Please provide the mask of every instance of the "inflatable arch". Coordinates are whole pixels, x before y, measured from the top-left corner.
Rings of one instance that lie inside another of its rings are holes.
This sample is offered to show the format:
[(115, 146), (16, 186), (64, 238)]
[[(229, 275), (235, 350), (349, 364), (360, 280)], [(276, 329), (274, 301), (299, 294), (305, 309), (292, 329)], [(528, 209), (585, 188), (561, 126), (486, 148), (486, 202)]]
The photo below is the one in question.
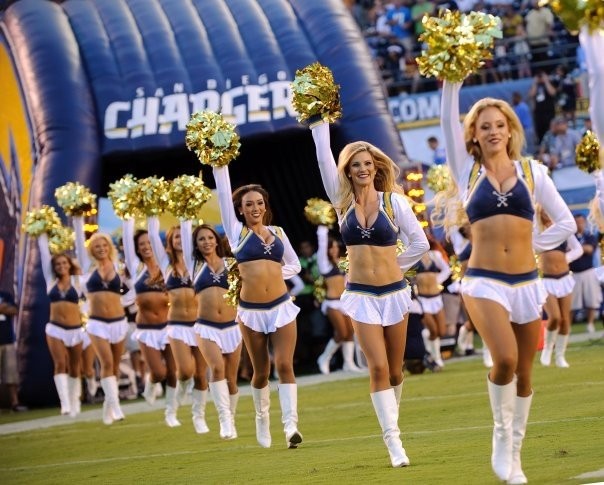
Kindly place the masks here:
[[(48, 317), (48, 306), (35, 243), (18, 232), (26, 209), (54, 203), (54, 188), (70, 181), (80, 181), (102, 196), (111, 182), (129, 172), (141, 177), (157, 174), (170, 178), (183, 173), (198, 173), (200, 165), (184, 145), (184, 129), (191, 113), (203, 109), (219, 110), (234, 121), (242, 138), (241, 156), (231, 166), (233, 186), (251, 182), (261, 183), (269, 190), (276, 220), (295, 242), (313, 235), (301, 212), (308, 197), (325, 197), (316, 165), (313, 143), (308, 130), (297, 123), (290, 102), (290, 85), (296, 70), (318, 60), (331, 68), (340, 87), (344, 117), (334, 129), (334, 149), (354, 139), (364, 139), (379, 146), (401, 164), (406, 161), (403, 146), (390, 114), (382, 85), (362, 36), (342, 0), (103, 0), (77, 1), (18, 0), (0, 12), (0, 104), (0, 148), (3, 261), (0, 284), (3, 289), (14, 287), (20, 306), (18, 325), (20, 356), (21, 398), (30, 405), (46, 404), (57, 400), (52, 385), (52, 367), (45, 343), (44, 326)], [(213, 187), (211, 172), (204, 166), (204, 180)]]

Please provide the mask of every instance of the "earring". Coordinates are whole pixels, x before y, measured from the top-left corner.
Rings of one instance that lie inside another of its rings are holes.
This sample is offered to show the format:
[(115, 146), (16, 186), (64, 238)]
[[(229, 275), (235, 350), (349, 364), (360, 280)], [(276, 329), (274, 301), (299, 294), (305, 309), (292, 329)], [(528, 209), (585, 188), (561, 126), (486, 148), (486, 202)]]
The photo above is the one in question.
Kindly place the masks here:
[(511, 139), (512, 135), (510, 133), (508, 137)]
[(346, 175), (349, 177), (347, 178), (351, 178), (351, 174)]
[(477, 143), (477, 139), (475, 138), (473, 138), (473, 143)]

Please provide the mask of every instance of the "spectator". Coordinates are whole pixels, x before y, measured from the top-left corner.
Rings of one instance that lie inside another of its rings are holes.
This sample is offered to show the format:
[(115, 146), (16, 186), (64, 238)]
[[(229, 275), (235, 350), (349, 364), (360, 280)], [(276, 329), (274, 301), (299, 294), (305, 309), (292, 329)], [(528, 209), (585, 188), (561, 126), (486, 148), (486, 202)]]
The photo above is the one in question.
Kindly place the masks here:
[(566, 119), (574, 129), (575, 125), (577, 98), (577, 82), (568, 68), (564, 65), (559, 65), (556, 69), (553, 77), (557, 90), (557, 103)]
[(554, 169), (564, 167), (575, 166), (575, 152), (576, 146), (581, 142), (581, 136), (577, 131), (568, 128), (568, 122), (564, 116), (557, 116), (554, 121), (554, 135), (552, 143), (550, 147), (550, 169)]
[(517, 25), (516, 35), (512, 40), (512, 50), (515, 66), (516, 64), (517, 75), (518, 79), (524, 78), (532, 76), (530, 61), (530, 47), (527, 41), (526, 31), (523, 24)]
[(444, 147), (439, 146), (439, 140), (435, 136), (431, 136), (427, 139), (427, 143), (433, 153), (433, 157), (432, 162), (435, 165), (442, 165), (446, 163), (446, 152)]
[(556, 113), (556, 88), (551, 82), (548, 75), (544, 70), (540, 70), (534, 78), (529, 92), (529, 96), (533, 103), (533, 112), (537, 142), (541, 143), (544, 135), (549, 128), (550, 124)]
[(418, 0), (411, 8), (411, 16), (413, 20), (414, 26), (414, 31), (416, 38), (425, 31), (422, 21), (425, 14), (427, 14), (430, 16), (434, 15), (435, 11), (435, 6), (432, 0)]
[(548, 8), (540, 6), (540, 0), (532, 0), (532, 7), (528, 12), (525, 18), (527, 35), (528, 35), (528, 42), (531, 49), (531, 57), (534, 67), (546, 70), (549, 57), (547, 51), (550, 43), (554, 21), (554, 17), (552, 13)]
[(386, 57), (384, 58), (383, 71), (390, 83), (397, 84), (403, 81), (403, 71), (401, 68), (401, 62), (404, 68), (404, 48), (400, 45), (389, 45), (386, 50)]
[(508, 50), (507, 41), (504, 39), (495, 41), (494, 56), (494, 61), (493, 63), (495, 68), (493, 75), (496, 82), (507, 81), (512, 80), (512, 69), (511, 58), (508, 54)]
[(582, 134), (583, 137), (588, 131), (593, 132), (593, 130), (591, 118), (590, 119), (589, 117), (584, 119), (584, 124)]
[(516, 11), (513, 5), (506, 5), (504, 14), (501, 18), (502, 26), (502, 33), (504, 38), (514, 38), (517, 34), (517, 28), (519, 25), (523, 25), (523, 19), (521, 15)]
[(0, 377), (1, 383), (7, 390), (11, 408), (14, 412), (20, 412), (28, 409), (24, 406), (20, 405), (18, 398), (18, 377), (17, 360), (16, 337), (13, 324), (13, 318), (17, 313), (17, 308), (13, 298), (9, 292), (0, 291)]
[(522, 95), (518, 92), (514, 92), (512, 95), (512, 105), (516, 114), (518, 117), (524, 130), (527, 146), (527, 152), (534, 155), (536, 151), (534, 126), (531, 112), (527, 103), (523, 100)]
[(413, 27), (413, 21), (411, 17), (411, 9), (407, 6), (410, 0), (393, 0), (394, 7), (386, 11), (387, 22), (391, 29), (392, 33), (399, 43), (405, 48), (406, 52), (412, 52), (414, 48)]

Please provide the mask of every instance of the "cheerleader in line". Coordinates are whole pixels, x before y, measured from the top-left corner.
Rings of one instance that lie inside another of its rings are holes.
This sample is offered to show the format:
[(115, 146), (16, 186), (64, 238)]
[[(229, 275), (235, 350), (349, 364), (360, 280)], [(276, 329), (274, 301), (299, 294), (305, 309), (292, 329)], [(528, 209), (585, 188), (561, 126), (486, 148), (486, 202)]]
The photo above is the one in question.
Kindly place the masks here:
[[(168, 327), (168, 336), (176, 365), (179, 389), (169, 404), (174, 410), (183, 402), (191, 379), (193, 379), (192, 402), (192, 418), (195, 430), (199, 434), (210, 432), (204, 416), (208, 393), (207, 365), (198, 347), (194, 328), (197, 311), (197, 303), (190, 274), (185, 263), (182, 246), (181, 227), (175, 226), (168, 231), (166, 238), (166, 249), (163, 245), (160, 236), (159, 219), (155, 217), (148, 217), (148, 233), (153, 252), (161, 270), (169, 296)], [(179, 420), (173, 420), (171, 425), (180, 426)]]

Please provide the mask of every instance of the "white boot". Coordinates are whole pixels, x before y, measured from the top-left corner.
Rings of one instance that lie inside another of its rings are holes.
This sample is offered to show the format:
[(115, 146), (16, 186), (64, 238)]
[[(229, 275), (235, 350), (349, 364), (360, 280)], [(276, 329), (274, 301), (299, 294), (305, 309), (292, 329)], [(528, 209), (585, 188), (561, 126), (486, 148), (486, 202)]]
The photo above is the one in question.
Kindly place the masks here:
[(177, 396), (177, 388), (175, 387), (166, 386), (165, 397), (165, 421), (168, 427), (177, 427), (182, 425), (177, 418), (177, 411), (179, 406)]
[(104, 394), (103, 409), (102, 415), (104, 424), (111, 425), (116, 418), (113, 411), (114, 407), (114, 401), (118, 399), (117, 392), (117, 380), (115, 376), (108, 376), (110, 377), (101, 378), (100, 382)]
[(111, 382), (113, 389), (111, 404), (111, 410), (113, 417), (115, 421), (120, 421), (126, 419), (120, 406), (119, 389), (117, 379), (115, 376)]
[(468, 329), (465, 341), (465, 347), (466, 353), (470, 350), (473, 354), (474, 348), (474, 331)]
[(492, 368), (493, 366), (493, 362), (492, 357), (488, 348), (484, 342), (483, 343), (483, 348), (482, 352), (483, 360), (483, 364), (488, 368)]
[(143, 392), (143, 396), (145, 400), (149, 405), (153, 405), (156, 399), (156, 394), (155, 383), (151, 383), (151, 376), (148, 372), (145, 377), (145, 384)]
[(233, 439), (238, 437), (237, 432), (235, 424), (235, 419), (236, 413), (239, 397), (239, 392), (235, 393), (237, 394), (230, 394), (229, 396), (230, 404), (230, 408), (232, 420), (232, 430), (233, 434), (232, 435)]
[(81, 379), (78, 377), (75, 378), (70, 376), (68, 379), (68, 388), (70, 403), (70, 417), (74, 417), (80, 414), (81, 408)]
[(356, 334), (352, 337), (354, 338), (355, 350), (355, 355), (356, 363), (359, 368), (365, 371), (368, 367), (366, 358), (356, 335)]
[(513, 435), (512, 458), (512, 466), (510, 475), (506, 483), (515, 485), (528, 483), (527, 479), (522, 470), (520, 454), (523, 439), (525, 435), (527, 423), (533, 395), (533, 393), (527, 397), (522, 397), (516, 396), (515, 403), (515, 408), (513, 420)]
[(191, 376), (188, 380), (179, 380), (176, 387), (177, 391), (176, 395), (179, 406), (185, 404), (186, 399), (188, 394), (191, 390), (190, 389), (191, 385), (194, 384), (194, 380)]
[(326, 375), (330, 373), (330, 363), (331, 359), (335, 353), (340, 347), (341, 344), (336, 342), (332, 337), (328, 342), (322, 354), (317, 358), (317, 364), (321, 373)]
[(440, 338), (438, 337), (431, 341), (432, 345), (433, 353), (433, 356), (435, 361), (438, 366), (442, 368), (444, 367), (444, 363), (441, 354), (441, 349)]
[(269, 448), (271, 445), (270, 422), (270, 388), (268, 385), (260, 390), (251, 386), (254, 405), (256, 413), (255, 421), (256, 423), (256, 435), (258, 443), (265, 448)]
[(427, 352), (429, 352), (432, 356), (434, 358), (432, 354), (431, 347), (431, 342), (429, 338), (430, 336), (430, 332), (428, 328), (424, 327), (421, 332), (422, 339), (424, 344), (424, 346)]
[(558, 331), (556, 330), (553, 331), (547, 330), (545, 335), (545, 339), (544, 346), (541, 353), (540, 358), (540, 363), (544, 366), (549, 366), (551, 363), (551, 361), (554, 345)]
[(565, 354), (569, 338), (569, 335), (562, 335), (558, 334), (556, 338), (555, 349), (555, 363), (557, 367), (562, 368), (569, 368), (570, 366), (565, 358)]
[(54, 375), (54, 380), (59, 399), (60, 399), (61, 411), (61, 415), (69, 415), (71, 411), (71, 405), (69, 392), (68, 385), (68, 374), (64, 373)]
[(207, 400), (208, 390), (202, 390), (192, 389), (192, 404), (191, 409), (193, 422), (196, 433), (201, 434), (209, 433), (209, 429), (205, 420), (205, 409)]
[(459, 330), (457, 341), (457, 345), (460, 355), (465, 355), (466, 347), (466, 342), (468, 331), (465, 326), (466, 325), (462, 325)]
[(303, 438), (297, 427), (298, 422), (297, 403), (297, 384), (282, 384), (280, 383), (278, 387), (279, 396), (282, 414), (282, 422), (284, 425), (284, 429), (287, 447), (292, 449), (297, 448), (300, 443), (302, 443)]
[(342, 350), (343, 362), (343, 370), (351, 372), (363, 372), (363, 370), (355, 364), (354, 359), (354, 350), (355, 346), (354, 341), (344, 341), (341, 345)]
[(233, 419), (231, 413), (229, 394), (228, 385), (226, 379), (223, 380), (209, 383), (209, 388), (218, 414), (220, 426), (220, 437), (223, 439), (232, 439), (235, 437), (232, 429)]
[(376, 392), (370, 394), (372, 401), (383, 435), (383, 439), (387, 447), (390, 457), (391, 463), (393, 467), (401, 467), (408, 466), (410, 462), (402, 445), (398, 423), (399, 412), (394, 389), (387, 389), (387, 390)]
[(158, 382), (154, 384), (154, 394), (155, 398), (159, 398), (163, 396), (164, 390), (161, 382)]
[(95, 376), (88, 378), (87, 376), (85, 379), (88, 393), (92, 399), (95, 397), (98, 390), (98, 384)]
[(402, 394), (403, 385), (404, 381), (403, 381), (398, 385), (393, 387), (394, 392), (396, 401), (398, 407), (400, 407), (400, 405)]
[(493, 384), (487, 377), (489, 398), (493, 416), (494, 424), (492, 443), (492, 452), (491, 461), (492, 467), (496, 475), (502, 480), (507, 480), (510, 475), (512, 463), (512, 442), (513, 424), (516, 394), (516, 382), (514, 380), (508, 384), (502, 386)]

